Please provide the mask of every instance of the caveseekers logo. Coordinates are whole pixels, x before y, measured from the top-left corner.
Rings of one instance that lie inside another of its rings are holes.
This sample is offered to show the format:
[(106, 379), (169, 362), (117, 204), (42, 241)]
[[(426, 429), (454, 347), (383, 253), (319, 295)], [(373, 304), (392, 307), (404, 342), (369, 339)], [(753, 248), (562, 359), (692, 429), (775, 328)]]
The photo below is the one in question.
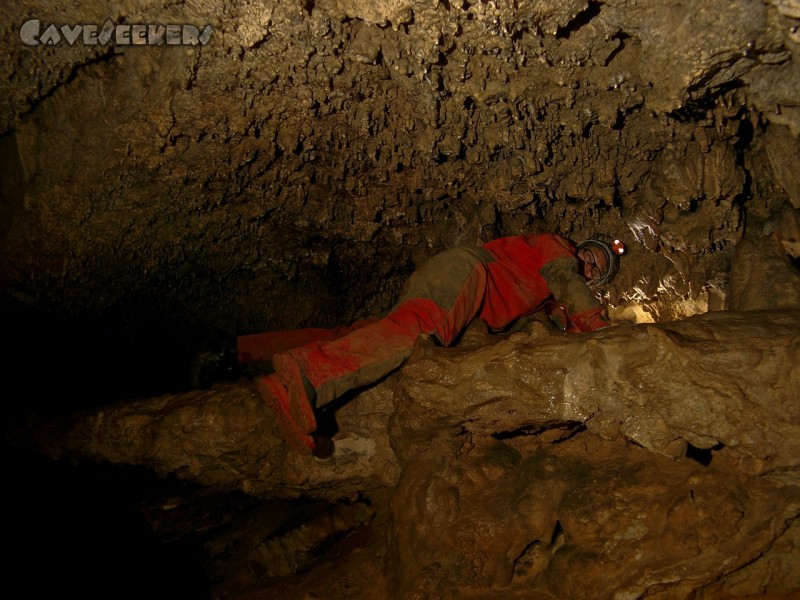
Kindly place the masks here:
[(141, 45), (160, 46), (164, 45), (203, 46), (208, 43), (214, 31), (212, 25), (207, 25), (201, 30), (193, 25), (183, 24), (115, 24), (109, 18), (102, 27), (94, 24), (59, 25), (53, 24), (45, 25), (35, 18), (25, 22), (20, 29), (20, 38), (23, 43), (30, 46), (53, 46), (63, 43), (73, 46), (78, 41), (85, 45), (105, 45), (111, 43), (118, 45)]

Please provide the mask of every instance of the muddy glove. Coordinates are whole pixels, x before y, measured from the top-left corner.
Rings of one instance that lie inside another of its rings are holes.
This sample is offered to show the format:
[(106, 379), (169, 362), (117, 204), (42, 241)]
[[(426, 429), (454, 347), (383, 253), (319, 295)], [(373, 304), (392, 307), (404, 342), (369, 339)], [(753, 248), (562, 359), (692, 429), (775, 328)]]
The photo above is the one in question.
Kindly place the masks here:
[(545, 311), (549, 319), (560, 331), (572, 333), (577, 333), (581, 331), (568, 319), (566, 308), (562, 305), (552, 300), (545, 305)]

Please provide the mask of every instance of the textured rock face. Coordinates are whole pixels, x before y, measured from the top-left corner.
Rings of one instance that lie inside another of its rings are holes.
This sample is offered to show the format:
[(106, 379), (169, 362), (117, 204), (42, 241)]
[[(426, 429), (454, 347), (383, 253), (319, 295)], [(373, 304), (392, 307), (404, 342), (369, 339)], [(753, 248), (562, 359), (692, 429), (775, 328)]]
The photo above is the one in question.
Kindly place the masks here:
[[(752, 579), (740, 571), (784, 536), (798, 509), (797, 456), (798, 313), (713, 313), (675, 323), (620, 328), (567, 339), (534, 329), (477, 350), (430, 350), (404, 369), (401, 386), (407, 395), (393, 421), (395, 446), (406, 461), (393, 499), (395, 574), (401, 597), (460, 597), (501, 587), (503, 597), (582, 598), (611, 597), (729, 597), (771, 591), (781, 598), (796, 590), (798, 580), (779, 565), (799, 562), (797, 556), (769, 560)], [(430, 423), (450, 424), (450, 435), (432, 436)], [(761, 577), (774, 567), (780, 575), (769, 582)], [(700, 456), (704, 467), (683, 456)]]
[[(208, 1), (159, 7), (131, 0), (108, 8), (85, 0), (58, 11), (44, 1), (3, 7), (3, 101), (2, 121), (4, 304), (18, 312), (49, 310), (70, 315), (121, 315), (137, 324), (160, 317), (243, 331), (342, 323), (389, 306), (404, 276), (425, 258), (447, 247), (525, 231), (554, 231), (577, 237), (612, 229), (633, 243), (632, 260), (608, 295), (614, 303), (638, 302), (651, 320), (674, 318), (721, 306), (732, 245), (742, 237), (743, 208), (764, 202), (768, 211), (783, 200), (797, 205), (797, 122), (797, 14), (792, 3), (755, 1), (639, 4), (632, 2), (326, 2)], [(187, 23), (215, 28), (207, 44), (194, 46), (24, 45), (19, 30), (32, 15), (45, 27), (51, 23)], [(748, 201), (757, 184), (764, 195)]]
[[(672, 1), (592, 0), (198, 0), (168, 3), (31, 0), (0, 5), (0, 309), (10, 372), (29, 392), (9, 413), (56, 412), (63, 416), (27, 433), (40, 451), (60, 459), (97, 461), (111, 473), (128, 467), (197, 487), (143, 502), (149, 525), (163, 540), (198, 540), (214, 597), (361, 597), (723, 598), (796, 593), (798, 582), (798, 336), (800, 229), (800, 6), (796, 0)], [(422, 345), (406, 369), (339, 409), (335, 455), (324, 461), (289, 455), (248, 380), (190, 393), (178, 374), (197, 329), (215, 326), (234, 332), (341, 324), (388, 309), (411, 269), (439, 250), (505, 235), (554, 231), (577, 240), (598, 230), (618, 233), (630, 247), (618, 279), (603, 292), (613, 319), (638, 324), (568, 339), (533, 321), (512, 335), (493, 339), (474, 328), (456, 349)], [(209, 33), (198, 45), (131, 45), (66, 40), (75, 25), (187, 24)], [(34, 470), (13, 488), (60, 499)], [(135, 482), (122, 495), (138, 499)]]
[[(266, 501), (304, 497), (330, 503), (329, 511), (279, 535), (263, 526), (248, 538), (251, 551), (230, 550), (215, 561), (229, 564), (218, 572), (237, 574), (219, 582), (220, 594), (259, 589), (301, 591), (316, 578), (327, 588), (343, 571), (320, 570), (282, 583), (276, 579), (315, 566), (310, 556), (339, 537), (370, 526), (372, 533), (347, 551), (347, 590), (333, 584), (329, 598), (346, 598), (357, 586), (368, 597), (575, 597), (731, 597), (767, 590), (778, 595), (798, 590), (793, 522), (800, 511), (800, 420), (796, 391), (800, 382), (800, 312), (718, 312), (663, 324), (619, 326), (591, 334), (563, 335), (534, 320), (517, 333), (494, 337), (475, 327), (455, 349), (422, 344), (401, 372), (338, 409), (334, 455), (324, 460), (290, 454), (278, 438), (275, 422), (246, 381), (202, 392), (129, 402), (51, 422), (33, 430), (35, 443), (49, 455), (149, 467), (164, 477), (175, 476), (216, 490), (239, 490)], [(355, 556), (363, 556), (365, 577), (359, 582)]]
[[(794, 400), (800, 371), (796, 368), (798, 320), (797, 310), (781, 312), (716, 312), (679, 322), (645, 326), (613, 328), (587, 337), (528, 338), (526, 333), (493, 347), (460, 357), (465, 366), (457, 375), (436, 369), (442, 363), (419, 361), (407, 367), (409, 395), (434, 418), (439, 414), (460, 414), (467, 429), (486, 435), (528, 427), (533, 431), (550, 423), (578, 423), (608, 440), (622, 436), (648, 449), (664, 454), (683, 455), (687, 443), (704, 450), (720, 447), (760, 464), (759, 471), (797, 466), (800, 414)], [(417, 423), (421, 418), (415, 414), (410, 422)]]
[[(394, 497), (396, 576), (402, 598), (424, 597), (459, 598), (474, 594), (491, 597), (540, 598), (654, 597), (684, 598), (762, 555), (784, 531), (798, 509), (799, 490), (700, 466), (690, 461), (672, 461), (583, 434), (577, 439), (544, 448), (528, 440), (516, 444), (475, 442), (466, 436), (461, 451), (433, 452), (408, 465), (408, 476), (403, 478)], [(790, 579), (768, 584), (780, 592), (792, 591), (797, 582)]]

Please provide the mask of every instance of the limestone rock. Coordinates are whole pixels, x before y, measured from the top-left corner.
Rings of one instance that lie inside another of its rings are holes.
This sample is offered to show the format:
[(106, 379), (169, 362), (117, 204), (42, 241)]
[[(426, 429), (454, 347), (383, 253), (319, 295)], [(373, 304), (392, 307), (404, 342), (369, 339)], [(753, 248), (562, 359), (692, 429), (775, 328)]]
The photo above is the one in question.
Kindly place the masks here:
[(614, 327), (589, 335), (555, 336), (547, 332), (519, 333), (476, 351), (442, 350), (407, 365), (401, 385), (412, 401), (396, 421), (397, 437), (409, 430), (423, 430), (430, 421), (486, 436), (513, 431), (538, 431), (552, 424), (580, 424), (608, 439), (623, 436), (655, 452), (670, 454), (680, 439), (699, 449), (725, 448), (726, 452), (755, 463), (764, 471), (797, 466), (800, 453), (800, 419), (795, 392), (800, 374), (797, 369), (800, 314), (796, 311), (715, 312), (670, 323)]
[[(796, 590), (793, 520), (800, 514), (800, 415), (797, 404), (800, 313), (796, 310), (714, 312), (676, 322), (618, 326), (588, 334), (561, 334), (534, 320), (513, 333), (493, 336), (474, 326), (455, 348), (442, 348), (423, 341), (402, 370), (341, 406), (337, 412), (336, 452), (326, 460), (286, 453), (272, 417), (246, 381), (196, 392), (123, 403), (38, 425), (23, 433), (52, 457), (138, 465), (215, 489), (243, 491), (260, 499), (316, 498), (332, 504), (330, 509), (298, 530), (254, 541), (257, 546), (218, 588), (244, 594), (257, 590), (304, 590), (324, 584), (332, 599), (378, 594), (403, 600), (423, 596), (541, 598), (645, 597), (724, 597), (733, 590)], [(358, 550), (348, 560), (347, 586), (335, 583), (343, 573), (314, 563), (310, 552), (370, 524), (378, 530), (360, 543), (384, 559), (367, 561), (364, 578), (356, 577)]]

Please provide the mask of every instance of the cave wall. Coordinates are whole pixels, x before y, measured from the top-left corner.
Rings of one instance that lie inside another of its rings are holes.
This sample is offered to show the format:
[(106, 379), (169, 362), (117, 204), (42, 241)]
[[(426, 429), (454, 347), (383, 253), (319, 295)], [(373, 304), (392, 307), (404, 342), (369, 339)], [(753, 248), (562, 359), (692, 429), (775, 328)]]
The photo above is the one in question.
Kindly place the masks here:
[[(782, 253), (800, 254), (800, 113), (798, 64), (800, 5), (796, 0), (675, 1), (369, 0), (126, 0), (110, 5), (82, 0), (61, 7), (47, 0), (0, 5), (0, 305), (6, 345), (15, 359), (4, 364), (26, 390), (5, 414), (45, 404), (62, 411), (127, 394), (154, 395), (166, 390), (140, 381), (177, 368), (174, 351), (194, 329), (214, 326), (238, 332), (340, 323), (388, 308), (406, 275), (437, 250), (507, 234), (553, 231), (578, 239), (601, 229), (627, 240), (630, 251), (617, 281), (605, 291), (615, 319), (663, 321), (730, 306), (731, 289), (757, 290), (737, 297), (734, 308), (766, 307), (775, 300), (773, 267), (788, 272), (784, 308), (797, 308), (797, 271)], [(413, 458), (452, 479), (477, 533), (428, 537), (424, 511), (398, 513), (393, 552), (438, 541), (450, 560), (488, 540), (518, 554), (513, 570), (502, 554), (471, 557), (473, 590), (490, 581), (480, 569), (486, 564), (525, 587), (562, 547), (563, 535), (585, 533), (577, 518), (528, 523), (532, 536), (483, 535), (506, 521), (509, 508), (497, 502), (486, 519), (482, 507), (524, 482), (536, 485), (539, 466), (524, 431), (496, 465), (494, 441), (443, 465), (434, 448)], [(316, 480), (280, 454), (286, 450), (241, 405), (267, 420), (250, 387), (240, 385), (238, 405), (219, 392), (174, 397), (182, 409), (174, 419), (156, 398), (156, 425), (166, 422), (162, 446), (146, 431), (137, 446), (126, 421), (119, 439), (124, 451), (217, 440), (208, 432), (221, 427), (226, 444), (188, 447), (189, 462), (176, 471), (228, 481), (243, 465), (256, 469), (248, 496), (306, 492), (320, 480), (336, 498), (343, 493), (321, 475)], [(705, 583), (698, 597), (755, 594), (770, 579), (796, 590), (796, 522), (788, 535), (775, 538), (797, 510), (794, 495), (787, 511), (741, 522), (747, 531), (769, 531), (735, 559), (753, 569)], [(214, 27), (207, 44), (193, 46), (25, 45), (19, 29), (33, 17), (45, 25), (183, 23)], [(566, 515), (582, 515), (598, 500), (591, 468), (607, 450), (624, 439), (585, 449), (580, 436), (555, 450), (560, 483), (585, 493), (565, 506)], [(15, 506), (49, 515), (62, 515), (65, 490), (82, 491), (70, 474), (61, 486), (12, 454), (12, 489), (29, 491)], [(347, 598), (384, 577), (385, 548), (349, 554), (322, 579)], [(670, 468), (684, 493), (684, 475), (704, 471), (696, 464), (646, 456), (650, 463), (617, 487), (657, 517), (658, 507), (638, 492)], [(364, 400), (348, 408), (366, 411), (336, 443), (343, 463), (372, 447), (363, 442), (365, 423), (385, 431), (386, 415)], [(691, 531), (697, 515), (703, 549), (730, 533), (702, 520), (718, 508), (717, 481), (706, 478), (695, 514), (674, 498)], [(437, 574), (412, 555), (397, 578), (405, 585), (436, 589)], [(717, 457), (713, 466), (730, 470), (732, 505), (763, 490)], [(256, 449), (266, 443), (295, 487), (260, 482), (270, 469)], [(342, 536), (341, 524), (363, 520), (356, 503), (348, 514), (319, 518), (318, 536)], [(627, 525), (626, 507), (606, 496), (602, 527)], [(304, 552), (318, 543), (311, 529), (269, 539), (275, 546), (291, 537)], [(429, 497), (446, 517), (453, 486), (435, 485)], [(407, 475), (396, 497), (422, 501), (419, 481)], [(265, 570), (277, 564), (270, 545), (250, 560)], [(539, 589), (569, 594), (570, 579), (554, 577)], [(20, 534), (42, 560), (35, 527)], [(227, 435), (231, 421), (254, 430), (245, 438)], [(69, 559), (72, 549), (54, 543), (45, 550)], [(599, 547), (601, 561), (616, 561), (615, 547)], [(356, 477), (347, 490), (355, 497), (367, 487)], [(201, 508), (196, 520), (202, 528), (213, 513)], [(394, 460), (386, 435), (377, 450)], [(389, 387), (372, 392), (390, 405)], [(379, 515), (388, 504), (371, 496)], [(386, 479), (400, 476), (381, 462)], [(152, 509), (164, 519), (167, 504)], [(321, 587), (301, 582), (302, 592)], [(749, 563), (762, 550), (766, 560)]]
[[(723, 306), (731, 251), (744, 232), (745, 211), (754, 203), (767, 215), (783, 203), (798, 207), (797, 156), (798, 118), (798, 10), (796, 2), (606, 2), (216, 1), (165, 4), (132, 0), (109, 7), (86, 1), (59, 8), (43, 0), (4, 6), (1, 106), (3, 305), (16, 312), (54, 311), (66, 316), (107, 315), (134, 320), (171, 319), (241, 331), (341, 323), (388, 307), (407, 273), (427, 257), (450, 246), (530, 231), (555, 231), (578, 239), (602, 229), (629, 240), (632, 252), (607, 300), (644, 306), (633, 317), (653, 321)], [(20, 26), (31, 17), (49, 23), (187, 23), (214, 28), (208, 44), (195, 46), (54, 45), (27, 46), (20, 39)]]

